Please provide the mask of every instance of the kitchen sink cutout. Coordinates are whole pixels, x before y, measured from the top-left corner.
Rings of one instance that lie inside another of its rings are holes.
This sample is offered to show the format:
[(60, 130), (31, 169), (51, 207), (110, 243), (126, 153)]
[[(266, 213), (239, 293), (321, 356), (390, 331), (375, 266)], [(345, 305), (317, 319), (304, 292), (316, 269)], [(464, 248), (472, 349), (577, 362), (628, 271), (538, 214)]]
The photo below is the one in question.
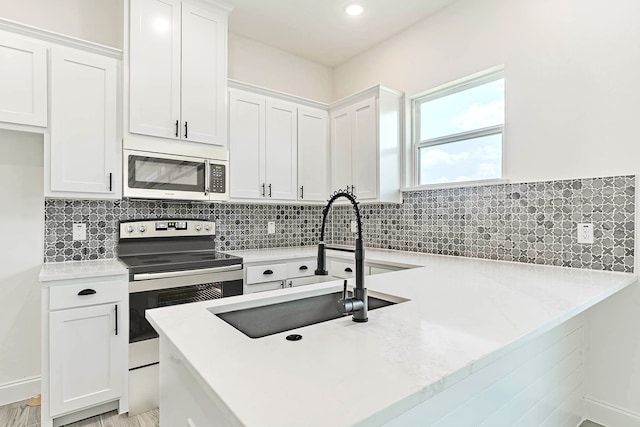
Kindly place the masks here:
[[(342, 296), (341, 292), (333, 293), (262, 306), (221, 313), (213, 313), (224, 321), (251, 338), (259, 338), (302, 327), (344, 317), (336, 310), (336, 303)], [(395, 304), (394, 302), (375, 297), (368, 296), (368, 307), (369, 311)]]

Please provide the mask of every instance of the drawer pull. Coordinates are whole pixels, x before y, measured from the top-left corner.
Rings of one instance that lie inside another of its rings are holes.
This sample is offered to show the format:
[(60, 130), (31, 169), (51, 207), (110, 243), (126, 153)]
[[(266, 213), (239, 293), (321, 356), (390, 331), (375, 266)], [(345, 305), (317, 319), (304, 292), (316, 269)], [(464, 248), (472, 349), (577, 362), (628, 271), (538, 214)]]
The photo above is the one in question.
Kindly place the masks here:
[(309, 268), (305, 265), (303, 265), (299, 267), (299, 270), (306, 270)]
[(351, 267), (346, 267), (344, 271), (350, 273), (354, 272), (353, 271)]
[(266, 269), (263, 273), (263, 275), (269, 275), (273, 274), (273, 271), (269, 269), (267, 271)]
[(93, 289), (91, 289), (87, 288), (89, 289), (84, 289), (77, 293), (78, 296), (83, 296), (96, 294), (96, 291)]

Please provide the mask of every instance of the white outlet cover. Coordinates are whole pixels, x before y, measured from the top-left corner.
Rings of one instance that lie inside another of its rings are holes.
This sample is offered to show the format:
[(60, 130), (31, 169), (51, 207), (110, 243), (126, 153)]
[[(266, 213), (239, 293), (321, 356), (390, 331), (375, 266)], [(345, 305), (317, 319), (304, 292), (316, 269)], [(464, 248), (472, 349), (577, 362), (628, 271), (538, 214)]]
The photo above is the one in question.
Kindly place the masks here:
[(351, 231), (352, 233), (356, 233), (357, 231), (357, 222), (356, 220), (352, 220), (350, 226)]
[(275, 222), (271, 221), (269, 221), (268, 224), (268, 228), (267, 233), (270, 234), (275, 234)]
[(577, 223), (577, 239), (578, 243), (589, 244), (593, 244), (594, 239), (593, 234), (593, 223)]
[(87, 239), (86, 234), (86, 223), (74, 223), (73, 226), (73, 241), (83, 241)]

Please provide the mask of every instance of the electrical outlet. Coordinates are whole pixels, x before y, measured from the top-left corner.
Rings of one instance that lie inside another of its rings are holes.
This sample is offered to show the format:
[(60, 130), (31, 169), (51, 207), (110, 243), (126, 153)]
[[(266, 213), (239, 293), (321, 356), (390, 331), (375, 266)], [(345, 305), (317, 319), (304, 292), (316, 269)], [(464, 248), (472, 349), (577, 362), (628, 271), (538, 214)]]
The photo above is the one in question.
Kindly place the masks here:
[(268, 222), (268, 226), (267, 233), (270, 234), (275, 234), (275, 222), (271, 221)]
[(593, 244), (594, 240), (593, 233), (593, 223), (577, 223), (577, 239), (578, 243), (589, 244)]
[(83, 241), (87, 239), (86, 234), (86, 223), (74, 223), (73, 226), (73, 241)]
[(352, 233), (356, 233), (357, 231), (357, 222), (356, 220), (352, 220), (350, 224), (350, 229)]

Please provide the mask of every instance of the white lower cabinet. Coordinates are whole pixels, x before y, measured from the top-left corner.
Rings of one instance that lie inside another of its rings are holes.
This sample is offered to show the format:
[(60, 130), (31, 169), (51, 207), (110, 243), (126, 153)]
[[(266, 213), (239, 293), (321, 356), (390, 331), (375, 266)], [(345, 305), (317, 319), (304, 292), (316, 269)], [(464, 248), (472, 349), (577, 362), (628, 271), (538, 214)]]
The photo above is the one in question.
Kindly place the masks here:
[(123, 413), (128, 410), (125, 394), (127, 373), (128, 311), (127, 274), (118, 277), (63, 280), (43, 283), (42, 300), (42, 427), (69, 423), (117, 408)]
[(249, 264), (245, 264), (245, 277), (243, 293), (246, 294), (264, 291), (296, 287), (320, 282), (322, 277), (314, 275), (316, 264), (315, 258), (305, 258), (307, 259), (290, 260), (287, 262), (277, 262)]
[[(128, 334), (116, 325), (122, 312), (121, 302), (116, 303), (50, 312), (50, 397), (50, 415), (55, 416), (110, 400), (117, 399), (122, 393), (121, 373), (124, 368), (118, 353), (122, 351), (122, 337)], [(120, 304), (120, 313), (117, 312)]]

